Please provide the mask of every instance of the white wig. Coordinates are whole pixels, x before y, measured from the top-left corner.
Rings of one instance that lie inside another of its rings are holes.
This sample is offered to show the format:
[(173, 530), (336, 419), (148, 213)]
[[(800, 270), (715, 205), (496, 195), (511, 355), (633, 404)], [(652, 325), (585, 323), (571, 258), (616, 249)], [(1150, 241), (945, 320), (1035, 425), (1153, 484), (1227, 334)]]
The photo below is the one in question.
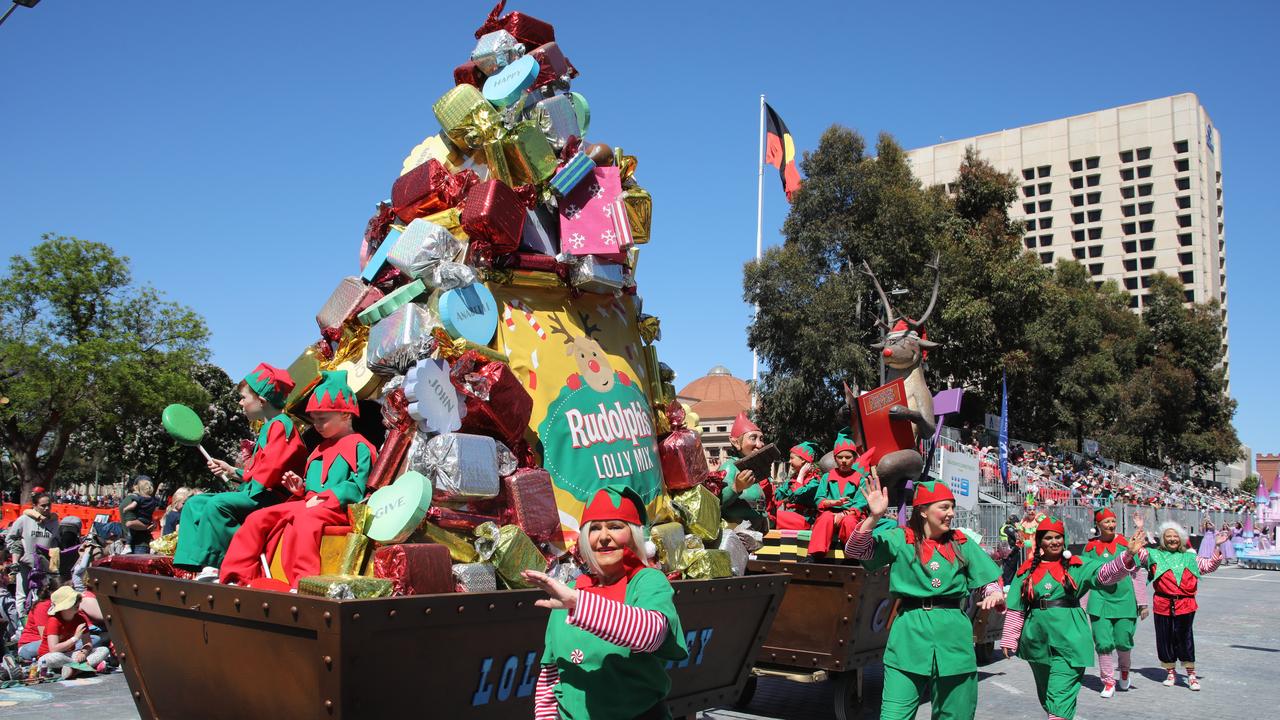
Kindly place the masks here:
[(1180, 537), (1184, 549), (1190, 547), (1190, 539), (1187, 530), (1180, 524), (1174, 521), (1170, 520), (1161, 523), (1158, 527), (1159, 537), (1161, 541), (1166, 531), (1171, 529), (1176, 531)]
[[(581, 524), (577, 547), (578, 553), (587, 569), (588, 573), (598, 578), (602, 575), (602, 571), (590, 545), (588, 532), (591, 522)], [(645, 566), (651, 566), (644, 544), (644, 529), (640, 526), (633, 523), (627, 523), (631, 533), (631, 539), (628, 547), (632, 550)]]

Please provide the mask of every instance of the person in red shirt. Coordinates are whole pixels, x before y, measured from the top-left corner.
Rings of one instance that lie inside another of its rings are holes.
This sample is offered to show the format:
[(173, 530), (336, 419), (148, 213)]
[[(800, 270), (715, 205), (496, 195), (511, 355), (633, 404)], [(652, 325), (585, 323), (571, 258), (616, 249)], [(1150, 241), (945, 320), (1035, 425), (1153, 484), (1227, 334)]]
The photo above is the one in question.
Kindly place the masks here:
[[(1216, 571), (1224, 557), (1218, 551), (1210, 558), (1200, 557), (1190, 545), (1188, 533), (1181, 525), (1168, 520), (1159, 526), (1160, 546), (1143, 549), (1137, 553), (1140, 564), (1148, 568), (1148, 577), (1154, 592), (1152, 607), (1158, 656), (1167, 673), (1163, 685), (1172, 686), (1177, 683), (1176, 664), (1180, 661), (1187, 673), (1188, 687), (1198, 692), (1201, 687), (1195, 671), (1195, 650), (1192, 626), (1198, 606), (1195, 599), (1200, 575)], [(1143, 531), (1143, 517), (1135, 516), (1135, 526), (1138, 531)], [(1219, 544), (1231, 537), (1229, 533), (1219, 532)]]
[(39, 593), (38, 600), (29, 613), (18, 642), (18, 658), (27, 663), (34, 662), (39, 656), (38, 651), (42, 642), (48, 617), (48, 611), (51, 603), (49, 597), (50, 589), (47, 584)]
[(70, 586), (57, 588), (51, 595), (44, 636), (38, 649), (38, 668), (43, 675), (59, 671), (64, 679), (72, 677), (86, 665), (94, 671), (103, 672), (110, 651), (108, 647), (93, 648), (91, 637), (87, 634), (93, 622), (80, 608), (81, 595)]

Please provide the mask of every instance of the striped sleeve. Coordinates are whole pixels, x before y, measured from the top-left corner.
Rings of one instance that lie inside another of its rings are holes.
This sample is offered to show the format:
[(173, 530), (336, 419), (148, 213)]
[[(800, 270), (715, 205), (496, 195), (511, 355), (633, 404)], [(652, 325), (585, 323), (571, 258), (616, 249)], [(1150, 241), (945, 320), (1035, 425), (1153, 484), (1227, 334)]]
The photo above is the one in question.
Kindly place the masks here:
[(1146, 568), (1136, 567), (1128, 572), (1133, 579), (1133, 583), (1136, 605), (1140, 607), (1149, 606), (1149, 601), (1146, 578), (1147, 572)]
[(983, 587), (982, 598), (985, 598), (995, 593), (1003, 593), (1003, 586), (998, 582), (994, 581)]
[(566, 623), (587, 631), (611, 643), (625, 647), (637, 652), (655, 652), (662, 644), (668, 632), (668, 619), (660, 612), (627, 605), (589, 592), (580, 592), (575, 609), (568, 614)]
[(555, 695), (555, 688), (559, 681), (558, 669), (555, 665), (545, 664), (540, 666), (540, 671), (537, 682), (534, 699), (535, 712), (533, 720), (559, 720), (558, 704)]
[(1199, 571), (1206, 574), (1211, 573), (1217, 570), (1223, 559), (1221, 552), (1216, 552), (1211, 558), (1197, 557), (1196, 559)]
[(846, 544), (845, 551), (846, 557), (861, 560), (866, 560), (872, 558), (874, 547), (874, 540), (872, 532), (863, 531), (860, 526), (854, 530)]
[(1019, 610), (1008, 610), (1005, 615), (1005, 620), (1000, 645), (1001, 647), (1015, 652), (1018, 648), (1020, 636), (1025, 619), (1023, 611)]
[(1115, 558), (1099, 567), (1097, 574), (1098, 582), (1102, 585), (1113, 585), (1125, 577), (1128, 573), (1129, 567), (1127, 569), (1123, 555)]

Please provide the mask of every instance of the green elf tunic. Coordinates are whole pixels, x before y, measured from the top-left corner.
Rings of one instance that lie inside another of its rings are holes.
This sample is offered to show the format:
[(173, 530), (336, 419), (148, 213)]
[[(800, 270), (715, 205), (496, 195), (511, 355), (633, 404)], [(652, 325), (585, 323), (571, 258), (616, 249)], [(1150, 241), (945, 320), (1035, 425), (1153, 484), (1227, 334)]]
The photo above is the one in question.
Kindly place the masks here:
[[(951, 542), (937, 542), (927, 538), (917, 539), (911, 529), (897, 527), (892, 520), (884, 519), (874, 533), (874, 549), (863, 564), (870, 572), (888, 566), (890, 592), (906, 606), (892, 624), (883, 661), (886, 668), (881, 720), (905, 720), (913, 718), (926, 685), (932, 685), (934, 717), (973, 717), (977, 700), (977, 666), (972, 637), (972, 622), (960, 607), (969, 594), (1000, 579), (1000, 569), (984, 550), (960, 531), (953, 531)], [(918, 606), (918, 599), (939, 602), (933, 610)], [(857, 533), (850, 542), (851, 549), (859, 540)]]
[[(1086, 608), (1089, 617), (1095, 649), (1099, 654), (1107, 654), (1115, 650), (1125, 651), (1133, 649), (1139, 604), (1132, 577), (1126, 576), (1114, 585), (1097, 587), (1089, 593)], [(1089, 540), (1082, 553), (1084, 562), (1106, 563), (1122, 555), (1127, 547), (1125, 539), (1117, 534), (1110, 542), (1105, 543), (1098, 539)]]
[[(1016, 624), (1006, 620), (1005, 639), (1017, 637), (1017, 655), (1029, 663), (1035, 680), (1039, 701), (1046, 712), (1065, 719), (1074, 717), (1077, 698), (1085, 668), (1092, 666), (1094, 655), (1089, 623), (1084, 610), (1071, 602), (1084, 594), (1104, 587), (1099, 578), (1099, 569), (1104, 563), (1100, 560), (1083, 561), (1077, 556), (1071, 556), (1064, 573), (1061, 563), (1024, 563), (1012, 583), (1007, 602), (1009, 611), (1023, 613), (1019, 637), (1016, 633)], [(1030, 576), (1032, 597), (1029, 603), (1022, 595), (1023, 582)], [(1039, 602), (1067, 602), (1066, 606), (1040, 608)], [(1074, 591), (1066, 584), (1069, 576), (1076, 586)]]
[(749, 522), (754, 526), (767, 525), (767, 516), (759, 508), (764, 508), (770, 498), (766, 497), (765, 486), (772, 487), (767, 478), (756, 478), (757, 482), (739, 493), (734, 486), (734, 481), (739, 471), (733, 458), (725, 461), (719, 469), (725, 472), (725, 485), (721, 492), (721, 517), (732, 525), (745, 521)]
[[(566, 610), (553, 610), (548, 621), (534, 717), (568, 720), (607, 720), (611, 718), (671, 718), (663, 702), (671, 687), (666, 665), (689, 657), (684, 635), (674, 603), (674, 590), (664, 575), (654, 568), (640, 568), (627, 580), (597, 589), (589, 575), (579, 576), (576, 586), (581, 593), (572, 618)], [(659, 612), (666, 620), (666, 632), (645, 638), (646, 621), (635, 609)]]
[(251, 512), (280, 503), (284, 496), (277, 491), (285, 472), (301, 473), (308, 452), (290, 417), (282, 412), (261, 427), (246, 468), (235, 471), (245, 481), (237, 491), (194, 495), (187, 500), (181, 513), (179, 537), (174, 559), (174, 565), (198, 569), (220, 565), (233, 536)]
[[(836, 505), (824, 509), (831, 511), (843, 511), (856, 510), (861, 514), (866, 515), (868, 506), (865, 496), (860, 492), (861, 482), (863, 475), (855, 465), (847, 476), (841, 476), (837, 469), (830, 470), (811, 480), (803, 487), (791, 494), (791, 502), (817, 507), (825, 500), (836, 502)], [(842, 490), (840, 482), (841, 478), (845, 482)]]

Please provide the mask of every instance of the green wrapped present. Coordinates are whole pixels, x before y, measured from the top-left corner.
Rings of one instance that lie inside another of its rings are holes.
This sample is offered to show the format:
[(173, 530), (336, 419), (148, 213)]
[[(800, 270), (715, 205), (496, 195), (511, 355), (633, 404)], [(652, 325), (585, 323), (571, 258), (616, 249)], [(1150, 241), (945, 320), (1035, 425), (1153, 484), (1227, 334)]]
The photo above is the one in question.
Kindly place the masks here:
[(392, 580), (352, 575), (318, 575), (301, 578), (298, 582), (298, 594), (342, 600), (347, 599), (363, 599), (387, 597), (392, 595), (393, 585)]
[(680, 514), (683, 525), (692, 534), (705, 541), (714, 541), (719, 536), (721, 527), (720, 500), (704, 486), (699, 485), (680, 493), (673, 498), (673, 503)]
[(721, 550), (712, 550), (702, 549), (686, 551), (685, 559), (686, 565), (683, 573), (685, 578), (694, 579), (703, 579), (724, 578), (733, 576), (732, 562), (728, 552)]
[(426, 542), (444, 545), (449, 549), (452, 561), (456, 563), (473, 563), (478, 562), (479, 556), (474, 546), (463, 536), (440, 527), (429, 521), (424, 521), (419, 527), (417, 531), (411, 538), (410, 542)]
[(555, 173), (557, 166), (557, 157), (551, 145), (545, 136), (533, 122), (526, 121), (517, 124), (509, 131), (502, 144), (508, 169), (512, 176), (515, 186), (541, 183), (548, 179)]
[(657, 552), (657, 559), (663, 571), (668, 573), (679, 570), (683, 563), (685, 548), (685, 535), (684, 528), (677, 522), (669, 522), (652, 526), (650, 533), (650, 539), (655, 545)]
[(492, 111), (493, 107), (486, 101), (478, 88), (468, 84), (456, 85), (433, 104), (433, 112), (449, 139), (462, 149), (473, 149), (478, 146), (470, 144), (467, 139), (469, 126), (478, 110), (486, 110)]
[(521, 573), (525, 570), (546, 571), (547, 561), (538, 548), (519, 526), (513, 524), (499, 527), (494, 522), (485, 522), (475, 528), (476, 542), (476, 550), (482, 560), (492, 563), (498, 576), (508, 588), (515, 589), (535, 587), (523, 579)]
[(347, 534), (346, 541), (341, 560), (340, 569), (340, 575), (358, 575), (362, 573), (368, 556), (370, 544), (369, 537), (360, 533), (352, 532)]

